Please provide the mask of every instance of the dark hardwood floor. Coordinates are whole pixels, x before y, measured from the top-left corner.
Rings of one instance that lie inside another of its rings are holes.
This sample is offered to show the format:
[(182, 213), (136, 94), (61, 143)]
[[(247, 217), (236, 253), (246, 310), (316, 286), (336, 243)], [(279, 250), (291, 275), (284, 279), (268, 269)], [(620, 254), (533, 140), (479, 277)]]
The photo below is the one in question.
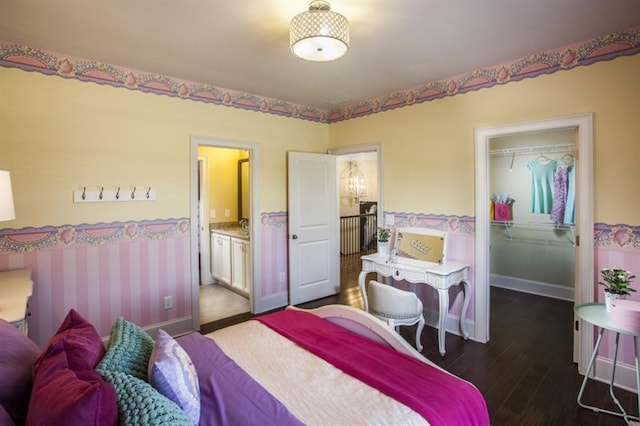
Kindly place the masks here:
[[(573, 303), (499, 288), (491, 288), (491, 319), (490, 342), (482, 344), (450, 334), (446, 336), (446, 354), (443, 358), (438, 351), (437, 330), (427, 326), (422, 335), (423, 355), (438, 365), (476, 385), (485, 397), (493, 426), (532, 425), (625, 425), (621, 418), (580, 408), (577, 404), (576, 399), (582, 380), (572, 359), (572, 345)], [(360, 264), (359, 255), (342, 257), (341, 294), (299, 305), (308, 308), (334, 303), (346, 304), (362, 308), (362, 300), (357, 283)], [(610, 399), (607, 385), (590, 380), (583, 397), (586, 403), (610, 409), (616, 409)], [(637, 394), (616, 388), (616, 395), (627, 412), (638, 413)], [(203, 326), (201, 332), (205, 333), (248, 319), (251, 315), (243, 315)], [(415, 327), (401, 327), (401, 334), (410, 344), (415, 344)]]

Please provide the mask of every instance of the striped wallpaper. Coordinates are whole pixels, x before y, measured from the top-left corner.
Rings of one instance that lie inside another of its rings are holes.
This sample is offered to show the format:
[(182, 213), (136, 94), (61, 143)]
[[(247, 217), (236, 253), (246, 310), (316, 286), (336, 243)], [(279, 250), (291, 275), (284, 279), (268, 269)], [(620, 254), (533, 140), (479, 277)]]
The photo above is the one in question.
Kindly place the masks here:
[[(0, 231), (0, 270), (31, 268), (34, 289), (30, 304), (29, 336), (42, 347), (55, 331), (68, 311), (73, 307), (95, 325), (101, 336), (108, 336), (112, 324), (120, 315), (142, 326), (164, 322), (191, 315), (190, 252), (188, 220), (183, 219), (71, 226)], [(169, 310), (162, 309), (162, 298), (165, 294), (174, 296), (174, 308)]]

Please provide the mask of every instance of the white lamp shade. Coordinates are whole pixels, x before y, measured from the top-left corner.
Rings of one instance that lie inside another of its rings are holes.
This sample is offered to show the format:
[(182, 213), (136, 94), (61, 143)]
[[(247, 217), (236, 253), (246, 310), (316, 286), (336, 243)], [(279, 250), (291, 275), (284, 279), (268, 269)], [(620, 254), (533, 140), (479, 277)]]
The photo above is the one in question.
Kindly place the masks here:
[(12, 190), (11, 184), (10, 175), (9, 171), (0, 170), (0, 221), (6, 221), (15, 220), (15, 213)]
[(343, 15), (330, 11), (328, 2), (322, 1), (312, 1), (309, 10), (292, 17), (290, 29), (290, 44), (291, 52), (296, 56), (309, 61), (321, 62), (332, 61), (340, 58), (348, 53), (350, 40), (348, 20)]

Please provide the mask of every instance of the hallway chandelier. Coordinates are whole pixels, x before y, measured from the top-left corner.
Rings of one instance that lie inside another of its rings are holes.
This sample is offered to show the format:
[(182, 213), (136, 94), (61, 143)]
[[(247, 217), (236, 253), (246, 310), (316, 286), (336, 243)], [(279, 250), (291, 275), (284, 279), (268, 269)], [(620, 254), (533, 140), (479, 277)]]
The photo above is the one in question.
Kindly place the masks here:
[(320, 62), (332, 61), (340, 58), (347, 54), (350, 42), (349, 31), (349, 22), (343, 15), (330, 11), (330, 6), (328, 2), (323, 0), (313, 0), (309, 5), (309, 10), (292, 17), (290, 28), (290, 49), (295, 56), (309, 61)]
[(360, 199), (366, 196), (367, 188), (367, 181), (366, 176), (363, 171), (361, 171), (357, 162), (355, 161), (350, 161), (349, 168), (349, 172), (347, 177), (346, 188), (347, 193), (353, 198), (355, 203), (359, 203)]

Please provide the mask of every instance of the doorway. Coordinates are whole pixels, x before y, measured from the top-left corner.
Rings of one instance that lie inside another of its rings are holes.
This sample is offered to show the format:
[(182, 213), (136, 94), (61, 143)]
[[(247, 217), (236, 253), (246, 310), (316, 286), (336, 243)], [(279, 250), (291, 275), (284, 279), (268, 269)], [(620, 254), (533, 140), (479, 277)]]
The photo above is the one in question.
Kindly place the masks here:
[(486, 200), (490, 211), (490, 284), (492, 288), (498, 287), (566, 300), (573, 302), (575, 293), (575, 205), (580, 203), (575, 196), (575, 169), (580, 157), (576, 145), (576, 128), (502, 136), (491, 138), (489, 149), (490, 200)]
[[(577, 147), (580, 157), (576, 170), (577, 191), (576, 198), (579, 203), (576, 207), (575, 303), (585, 303), (593, 300), (593, 257), (594, 253), (593, 240), (593, 121), (592, 114), (583, 114), (538, 121), (512, 124), (475, 129), (476, 187), (476, 216), (475, 309), (476, 313), (474, 335), (476, 340), (483, 342), (489, 341), (490, 287), (490, 212), (488, 206), (490, 194), (489, 151), (491, 139), (503, 136), (569, 129), (577, 129)], [(593, 347), (593, 326), (584, 326), (574, 335), (575, 351), (574, 359), (578, 362), (579, 371), (583, 374), (586, 367), (586, 362)]]
[[(253, 183), (259, 181), (259, 148), (256, 144), (199, 137), (191, 137), (191, 174), (190, 182), (191, 192), (191, 225), (192, 321), (194, 330), (200, 330), (202, 314), (204, 323), (210, 322), (207, 318), (221, 319), (244, 311), (259, 312), (260, 298), (254, 295), (260, 294), (261, 280), (256, 272), (261, 266), (260, 253), (260, 233), (255, 231), (259, 225), (258, 186)], [(214, 299), (209, 305), (215, 308), (201, 307), (201, 294)]]
[[(338, 172), (340, 192), (339, 198), (340, 220), (340, 263), (341, 291), (342, 302), (353, 306), (364, 306), (357, 282), (358, 276), (361, 269), (360, 257), (365, 254), (376, 251), (376, 228), (383, 223), (382, 158), (382, 144), (369, 144), (352, 146), (330, 150), (329, 153), (338, 157)], [(356, 190), (353, 186), (353, 181), (349, 183), (349, 174), (354, 175), (354, 166), (361, 172), (366, 183), (363, 188)]]

